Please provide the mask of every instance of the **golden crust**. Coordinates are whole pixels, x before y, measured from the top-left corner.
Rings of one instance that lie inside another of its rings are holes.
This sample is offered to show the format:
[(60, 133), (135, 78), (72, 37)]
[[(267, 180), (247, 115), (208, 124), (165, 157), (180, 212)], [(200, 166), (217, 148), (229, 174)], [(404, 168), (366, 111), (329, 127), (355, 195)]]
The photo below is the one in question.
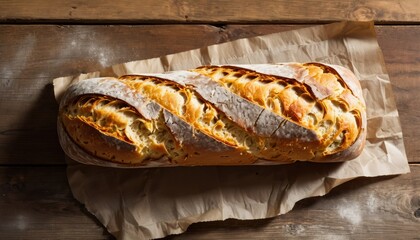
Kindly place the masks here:
[[(349, 160), (359, 155), (364, 145), (366, 134), (366, 118), (364, 102), (359, 82), (351, 72), (344, 68), (316, 63), (292, 64), (232, 66), (204, 66), (188, 71), (180, 71), (162, 74), (125, 76), (118, 79), (85, 80), (71, 87), (69, 97), (65, 97), (60, 106), (60, 118), (66, 132), (75, 144), (94, 156), (110, 161), (135, 166), (146, 165), (155, 159), (170, 159), (169, 165), (231, 165), (252, 164), (259, 160), (286, 163), (297, 161), (308, 161), (321, 162)], [(99, 85), (99, 91), (94, 88)]]
[(83, 149), (94, 156), (108, 161), (133, 164), (139, 163), (139, 159), (143, 158), (136, 150), (136, 146), (131, 143), (122, 140), (115, 136), (103, 134), (104, 132), (90, 125), (84, 121), (78, 118), (70, 118), (64, 115), (60, 118), (73, 141), (74, 141)]
[[(363, 129), (362, 123), (363, 119), (362, 115), (365, 110), (364, 101), (359, 96), (355, 96), (345, 80), (332, 67), (318, 63), (309, 63), (305, 64), (294, 64), (293, 69), (299, 68), (299, 72), (306, 72), (307, 77), (300, 81), (280, 76), (265, 74), (248, 69), (234, 66), (205, 66), (192, 70), (205, 75), (222, 84), (233, 92), (264, 108), (268, 108), (277, 114), (285, 117), (299, 125), (317, 132), (320, 139), (317, 155), (324, 157), (345, 150), (355, 143)], [(353, 82), (357, 79), (347, 71), (346, 78)], [(279, 104), (275, 105), (277, 100)]]

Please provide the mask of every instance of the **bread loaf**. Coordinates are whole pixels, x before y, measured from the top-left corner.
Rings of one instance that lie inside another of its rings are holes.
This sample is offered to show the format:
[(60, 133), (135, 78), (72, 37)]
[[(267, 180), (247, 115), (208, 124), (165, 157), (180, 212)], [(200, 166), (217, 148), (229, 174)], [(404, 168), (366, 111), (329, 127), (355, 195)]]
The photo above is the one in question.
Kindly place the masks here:
[(223, 66), (204, 66), (186, 71), (176, 71), (158, 74), (150, 74), (123, 76), (119, 78), (97, 78), (80, 81), (70, 86), (65, 93), (60, 103), (58, 130), (60, 142), (64, 150), (70, 157), (83, 163), (106, 166), (127, 167), (216, 165), (267, 164), (289, 163), (299, 161), (326, 162), (345, 161), (357, 157), (363, 149), (366, 136), (366, 120), (365, 105), (360, 84), (351, 71), (339, 66), (316, 63), (285, 63), (279, 64), (235, 65)]

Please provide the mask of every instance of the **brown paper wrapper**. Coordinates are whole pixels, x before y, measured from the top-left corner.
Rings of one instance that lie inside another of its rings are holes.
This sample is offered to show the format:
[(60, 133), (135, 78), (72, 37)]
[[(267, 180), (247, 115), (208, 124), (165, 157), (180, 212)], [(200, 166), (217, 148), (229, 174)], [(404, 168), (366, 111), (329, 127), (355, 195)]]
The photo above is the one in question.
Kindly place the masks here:
[(61, 94), (72, 82), (92, 77), (144, 73), (157, 73), (172, 70), (189, 69), (208, 64), (239, 64), (291, 62), (321, 62), (345, 66), (353, 71), (360, 80), (367, 105), (368, 129), (366, 146), (361, 155), (354, 160), (341, 163), (327, 163), (323, 164), (300, 162), (294, 164), (266, 166), (190, 167), (132, 169), (109, 168), (85, 165), (69, 160), (68, 173), (69, 183), (75, 198), (84, 204), (114, 236), (120, 239), (159, 238), (172, 234), (184, 233), (190, 224), (203, 221), (224, 220), (229, 218), (242, 219), (256, 219), (273, 217), (290, 211), (296, 202), (302, 199), (326, 194), (333, 188), (349, 180), (363, 176), (367, 177), (408, 173), (409, 167), (405, 152), (398, 113), (381, 51), (377, 43), (373, 22), (341, 22), (234, 41), (161, 57), (116, 65), (98, 72), (85, 74), (74, 77), (65, 77), (54, 79), (56, 97), (59, 99)]

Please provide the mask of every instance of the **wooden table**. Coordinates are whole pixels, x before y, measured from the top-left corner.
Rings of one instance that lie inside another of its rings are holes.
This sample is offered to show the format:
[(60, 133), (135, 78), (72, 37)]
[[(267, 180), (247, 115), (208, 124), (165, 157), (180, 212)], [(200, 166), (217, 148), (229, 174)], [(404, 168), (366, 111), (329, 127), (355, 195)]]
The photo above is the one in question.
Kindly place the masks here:
[(394, 1), (366, 0), (328, 1), (317, 0), (307, 1), (203, 1), (125, 1), (49, 1), (33, 0), (29, 1), (0, 1), (0, 239), (107, 239), (112, 238), (95, 218), (91, 215), (73, 198), (67, 182), (64, 155), (58, 143), (56, 132), (57, 105), (53, 97), (52, 78), (93, 71), (106, 66), (128, 61), (150, 58), (241, 38), (271, 33), (342, 20), (375, 20), (378, 39), (392, 83), (401, 121), (406, 149), (412, 172), (407, 175), (356, 179), (336, 188), (326, 196), (299, 201), (292, 212), (272, 219), (249, 221), (228, 220), (223, 222), (214, 222), (193, 224), (184, 235), (167, 237), (170, 239), (264, 239), (295, 238), (350, 239), (357, 238), (420, 239), (420, 96), (420, 2), (416, 0)]

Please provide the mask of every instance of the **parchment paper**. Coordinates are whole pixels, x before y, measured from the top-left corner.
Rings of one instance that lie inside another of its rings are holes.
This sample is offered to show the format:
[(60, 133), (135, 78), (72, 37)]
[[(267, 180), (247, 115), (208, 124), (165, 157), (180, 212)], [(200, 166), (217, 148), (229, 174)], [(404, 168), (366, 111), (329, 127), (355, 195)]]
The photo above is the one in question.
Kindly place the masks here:
[(55, 90), (57, 98), (72, 81), (91, 77), (129, 74), (136, 73), (156, 73), (171, 70), (188, 69), (207, 64), (298, 62), (314, 61), (342, 65), (351, 69), (361, 81), (367, 106), (368, 125), (367, 144), (361, 156), (354, 160), (342, 163), (298, 163), (286, 165), (226, 167), (189, 167), (130, 169), (120, 169), (83, 165), (70, 160), (68, 167), (68, 180), (75, 198), (84, 204), (114, 236), (120, 239), (159, 238), (171, 234), (183, 233), (190, 224), (201, 221), (224, 220), (229, 218), (244, 219), (258, 219), (276, 216), (290, 211), (296, 202), (305, 198), (324, 195), (340, 184), (358, 177), (400, 174), (409, 172), (398, 114), (382, 54), (377, 42), (373, 22), (342, 22), (234, 41), (156, 58), (126, 63), (96, 72), (73, 77), (62, 77), (54, 80)]

